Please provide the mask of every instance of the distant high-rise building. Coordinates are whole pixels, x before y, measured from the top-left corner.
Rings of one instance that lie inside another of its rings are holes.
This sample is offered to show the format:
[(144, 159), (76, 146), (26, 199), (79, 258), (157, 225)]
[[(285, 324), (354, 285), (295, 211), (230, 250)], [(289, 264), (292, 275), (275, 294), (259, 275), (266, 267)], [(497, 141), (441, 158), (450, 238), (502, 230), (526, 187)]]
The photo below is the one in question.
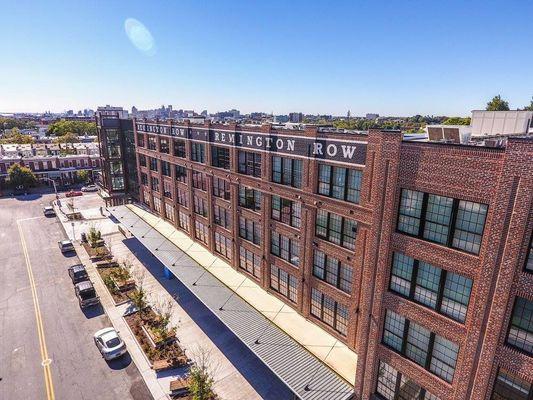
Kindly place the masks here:
[(379, 118), (379, 114), (375, 113), (367, 113), (365, 118), (369, 120), (374, 120), (378, 118)]
[(295, 123), (299, 123), (303, 122), (303, 115), (302, 113), (292, 112), (293, 113), (289, 113), (289, 122)]

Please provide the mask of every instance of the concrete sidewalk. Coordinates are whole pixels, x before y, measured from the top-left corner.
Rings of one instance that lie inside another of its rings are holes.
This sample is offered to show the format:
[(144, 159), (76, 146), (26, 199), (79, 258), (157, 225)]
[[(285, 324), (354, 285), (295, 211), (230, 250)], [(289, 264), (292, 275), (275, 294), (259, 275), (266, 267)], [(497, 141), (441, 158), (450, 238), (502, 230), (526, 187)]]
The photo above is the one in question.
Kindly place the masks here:
[[(90, 227), (99, 229), (117, 261), (127, 260), (133, 264), (134, 270), (146, 270), (143, 286), (148, 294), (149, 301), (156, 302), (160, 300), (172, 299), (174, 306), (173, 325), (178, 326), (177, 335), (189, 358), (193, 360), (200, 351), (208, 351), (213, 365), (214, 389), (221, 399), (232, 400), (275, 399), (292, 399), (292, 393), (279, 379), (204, 307), (188, 291), (177, 279), (168, 280), (165, 276), (162, 265), (135, 238), (125, 238), (118, 230), (118, 225), (106, 216), (100, 215), (100, 199), (86, 197), (83, 202), (79, 201), (77, 205), (85, 220), (69, 221), (56, 205), (56, 211), (69, 237), (75, 241), (80, 238), (81, 232), (87, 232)], [(168, 398), (169, 382), (185, 372), (183, 369), (170, 370), (157, 374), (152, 370), (148, 361), (123, 318), (124, 313), (131, 310), (130, 302), (116, 307), (112, 298), (94, 265), (83, 248), (76, 241), (75, 246), (81, 262), (86, 266), (89, 275), (100, 297), (103, 308), (114, 326), (120, 333), (126, 344), (133, 360), (137, 366), (155, 400)]]

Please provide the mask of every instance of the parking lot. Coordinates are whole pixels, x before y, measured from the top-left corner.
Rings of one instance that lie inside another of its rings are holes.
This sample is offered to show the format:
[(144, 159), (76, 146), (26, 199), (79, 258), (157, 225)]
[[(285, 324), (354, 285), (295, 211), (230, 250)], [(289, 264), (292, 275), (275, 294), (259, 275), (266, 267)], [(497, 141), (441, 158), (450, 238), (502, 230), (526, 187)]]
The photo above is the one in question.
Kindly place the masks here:
[(65, 258), (58, 249), (57, 241), (66, 237), (57, 219), (44, 217), (41, 209), (56, 197), (52, 194), (20, 196), (15, 198), (0, 198), (0, 399), (152, 399), (136, 367), (128, 355), (118, 360), (109, 363), (103, 360), (93, 343), (92, 334), (101, 328), (110, 325), (101, 307), (92, 307), (82, 311), (74, 294), (72, 283), (67, 273), (68, 267), (79, 262), (75, 254)]

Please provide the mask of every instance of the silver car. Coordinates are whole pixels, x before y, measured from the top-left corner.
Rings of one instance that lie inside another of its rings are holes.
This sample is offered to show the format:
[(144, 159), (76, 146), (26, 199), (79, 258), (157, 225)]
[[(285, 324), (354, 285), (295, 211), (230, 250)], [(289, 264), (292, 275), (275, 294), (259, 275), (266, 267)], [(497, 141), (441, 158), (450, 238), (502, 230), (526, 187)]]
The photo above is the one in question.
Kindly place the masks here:
[(83, 186), (81, 189), (82, 192), (94, 192), (98, 191), (98, 187), (96, 185), (92, 184), (91, 185)]
[(62, 241), (58, 241), (58, 246), (62, 253), (67, 253), (73, 251), (75, 251), (75, 249), (72, 242), (69, 240), (60, 240)]
[(115, 329), (111, 327), (107, 327), (109, 328), (104, 328), (98, 331), (94, 334), (94, 339), (95, 343), (104, 359), (109, 361), (110, 360), (115, 359), (123, 355), (127, 352), (126, 345), (120, 337)]

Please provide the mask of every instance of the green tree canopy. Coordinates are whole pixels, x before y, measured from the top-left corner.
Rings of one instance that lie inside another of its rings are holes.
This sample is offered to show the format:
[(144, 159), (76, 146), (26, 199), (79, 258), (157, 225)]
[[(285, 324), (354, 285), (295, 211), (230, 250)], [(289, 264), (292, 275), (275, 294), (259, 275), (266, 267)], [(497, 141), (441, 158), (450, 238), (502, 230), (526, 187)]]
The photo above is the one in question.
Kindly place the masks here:
[(59, 136), (57, 136), (54, 140), (55, 143), (79, 143), (80, 141), (78, 137), (75, 133), (69, 132), (63, 135)]
[(471, 121), (471, 118), (469, 117), (450, 117), (443, 122), (444, 125), (470, 125)]
[(522, 110), (529, 111), (533, 111), (533, 95), (531, 101), (529, 105), (523, 108), (525, 109)]
[(496, 96), (494, 96), (492, 100), (487, 103), (486, 110), (489, 111), (508, 111), (510, 110), (508, 102), (502, 99), (500, 94)]
[(65, 120), (61, 120), (53, 123), (49, 125), (48, 130), (48, 135), (57, 136), (62, 136), (68, 133), (73, 133), (79, 136), (87, 134), (88, 135), (96, 135), (96, 122), (77, 121)]
[(33, 172), (27, 167), (22, 166), (16, 162), (8, 168), (8, 172), (9, 180), (12, 186), (15, 187), (23, 186), (24, 188), (33, 187), (38, 182)]
[(0, 143), (5, 144), (12, 144), (10, 143), (19, 144), (30, 144), (35, 142), (34, 138), (32, 136), (28, 135), (22, 134), (18, 128), (14, 127), (15, 128), (12, 128), (10, 132), (4, 134), (2, 138), (1, 140), (0, 138)]
[(25, 129), (30, 129), (35, 128), (35, 123), (32, 121), (20, 119), (0, 117), (0, 129), (3, 132), (10, 129), (14, 128)]

